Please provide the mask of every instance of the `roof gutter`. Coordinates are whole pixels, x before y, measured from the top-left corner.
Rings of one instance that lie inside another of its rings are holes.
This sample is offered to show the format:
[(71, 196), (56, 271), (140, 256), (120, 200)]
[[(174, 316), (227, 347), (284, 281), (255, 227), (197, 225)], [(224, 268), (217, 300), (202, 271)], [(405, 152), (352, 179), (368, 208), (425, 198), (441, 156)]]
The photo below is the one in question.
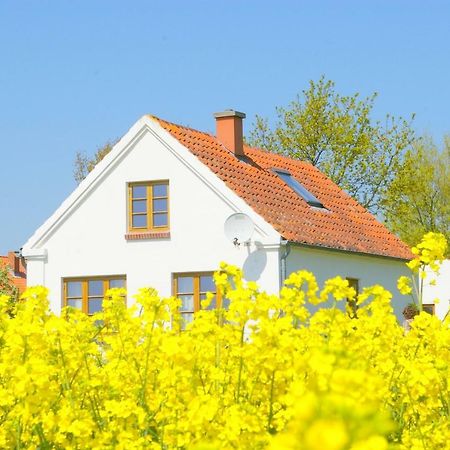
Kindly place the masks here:
[(374, 257), (378, 258), (394, 260), (404, 262), (410, 261), (414, 257), (408, 258), (394, 257), (392, 256), (376, 254), (368, 253), (357, 251), (341, 249), (330, 247), (301, 243), (293, 241), (288, 241), (290, 245), (297, 247), (301, 247), (319, 250), (324, 250), (334, 252), (350, 254), (364, 256), (373, 258)]

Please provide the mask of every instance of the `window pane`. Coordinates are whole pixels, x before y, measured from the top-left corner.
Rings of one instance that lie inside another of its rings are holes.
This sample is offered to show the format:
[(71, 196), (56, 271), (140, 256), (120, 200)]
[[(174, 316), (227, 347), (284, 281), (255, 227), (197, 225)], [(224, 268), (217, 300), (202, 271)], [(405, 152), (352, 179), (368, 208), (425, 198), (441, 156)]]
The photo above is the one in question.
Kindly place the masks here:
[(193, 295), (179, 295), (178, 298), (182, 301), (182, 305), (181, 306), (180, 311), (194, 311), (194, 300)]
[(229, 309), (230, 301), (228, 298), (224, 298), (222, 301), (222, 308), (226, 310), (228, 310)]
[(81, 297), (82, 295), (82, 282), (80, 281), (69, 281), (71, 282), (67, 282), (67, 297)]
[(102, 304), (103, 300), (101, 299), (89, 299), (88, 302), (88, 314), (93, 314), (102, 310)]
[(178, 290), (177, 294), (188, 293), (193, 293), (194, 289), (193, 288), (193, 277), (191, 276), (181, 276), (177, 278), (178, 284), (177, 288)]
[(167, 197), (167, 184), (156, 184), (154, 185), (153, 186), (153, 197)]
[(216, 287), (212, 275), (205, 275), (200, 277), (200, 291), (203, 292), (216, 292)]
[(156, 212), (162, 212), (160, 211), (166, 212), (168, 211), (167, 206), (168, 208), (167, 199), (155, 199), (157, 200), (153, 200), (153, 211)]
[(276, 171), (279, 177), (290, 187), (300, 196), (311, 206), (319, 207), (320, 208), (324, 208), (323, 204), (311, 193), (294, 178), (293, 179), (292, 175), (287, 173)]
[(158, 227), (167, 226), (168, 224), (168, 218), (167, 213), (158, 213), (153, 215), (153, 225), (154, 227)]
[(135, 198), (146, 198), (147, 196), (147, 187), (145, 186), (133, 186), (132, 189), (132, 197)]
[(355, 278), (346, 278), (349, 284), (349, 287), (351, 287), (355, 289), (357, 295), (359, 292), (359, 280)]
[(125, 286), (125, 280), (123, 279), (111, 279), (109, 282), (109, 286), (111, 289), (114, 288), (124, 288)]
[(182, 313), (183, 326), (184, 324), (183, 328), (189, 323), (193, 321), (194, 316), (193, 313), (184, 313), (183, 315)]
[[(210, 310), (216, 309), (216, 296), (214, 296), (211, 300), (207, 308), (205, 309)], [(200, 301), (206, 300), (206, 294), (201, 294), (200, 297)]]
[(90, 280), (88, 283), (88, 296), (102, 296), (103, 294), (103, 281), (101, 280)]
[(132, 205), (132, 212), (135, 213), (146, 213), (147, 211), (147, 201), (145, 200), (133, 200)]
[(81, 298), (79, 299), (70, 299), (67, 301), (67, 305), (71, 307), (76, 308), (81, 310), (82, 308), (82, 300)]
[(145, 215), (134, 215), (132, 218), (132, 224), (133, 228), (146, 228), (147, 226), (147, 216)]

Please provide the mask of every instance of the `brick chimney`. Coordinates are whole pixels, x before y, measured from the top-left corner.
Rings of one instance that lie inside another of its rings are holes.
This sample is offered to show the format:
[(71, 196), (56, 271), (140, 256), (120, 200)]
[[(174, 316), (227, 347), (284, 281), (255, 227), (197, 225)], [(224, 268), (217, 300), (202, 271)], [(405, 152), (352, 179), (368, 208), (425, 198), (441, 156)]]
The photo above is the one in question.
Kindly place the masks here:
[(20, 259), (16, 254), (15, 252), (11, 251), (9, 252), (8, 253), (8, 263), (10, 267), (14, 274), (16, 274), (20, 272)]
[(237, 156), (244, 156), (243, 145), (243, 120), (246, 116), (244, 113), (232, 110), (224, 110), (226, 111), (214, 113), (214, 117), (216, 118), (216, 135), (219, 141), (220, 141), (224, 144), (226, 148), (233, 152)]

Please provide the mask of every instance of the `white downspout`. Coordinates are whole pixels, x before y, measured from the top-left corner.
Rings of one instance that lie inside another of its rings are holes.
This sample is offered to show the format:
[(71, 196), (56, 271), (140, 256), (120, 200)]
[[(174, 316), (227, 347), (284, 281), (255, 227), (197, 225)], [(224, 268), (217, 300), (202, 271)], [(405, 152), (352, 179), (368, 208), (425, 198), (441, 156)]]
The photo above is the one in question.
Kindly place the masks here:
[(288, 240), (281, 240), (280, 245), (285, 248), (284, 253), (281, 255), (280, 260), (280, 288), (282, 287), (287, 277), (287, 263), (286, 263), (288, 255), (290, 254), (291, 249), (290, 244)]

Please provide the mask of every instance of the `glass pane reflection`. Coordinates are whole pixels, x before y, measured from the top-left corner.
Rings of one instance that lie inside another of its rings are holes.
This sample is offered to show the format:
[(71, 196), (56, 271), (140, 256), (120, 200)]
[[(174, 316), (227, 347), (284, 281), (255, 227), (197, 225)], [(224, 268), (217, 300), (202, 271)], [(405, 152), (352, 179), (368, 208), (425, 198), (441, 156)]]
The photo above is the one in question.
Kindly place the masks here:
[(147, 216), (145, 215), (134, 215), (132, 218), (132, 226), (135, 228), (142, 228), (147, 226)]
[(153, 186), (153, 197), (167, 197), (167, 184), (156, 184), (154, 185)]
[(192, 322), (194, 318), (194, 314), (192, 313), (183, 313), (182, 315), (182, 319), (183, 323), (182, 324), (182, 328), (186, 328), (185, 327), (187, 324)]
[(155, 199), (157, 200), (153, 200), (153, 211), (158, 212), (165, 212), (168, 210), (167, 203), (167, 199)]
[(132, 211), (135, 213), (143, 213), (147, 212), (147, 204), (146, 200), (133, 200), (132, 205)]
[[(209, 305), (205, 308), (203, 308), (202, 303), (201, 303), (202, 309), (212, 310), (216, 308), (216, 296), (214, 296), (210, 301)], [(201, 294), (200, 296), (200, 300), (201, 302), (207, 299), (207, 294)]]
[(67, 305), (71, 307), (76, 308), (81, 310), (82, 308), (82, 299), (71, 299), (67, 300)]
[(200, 291), (203, 292), (216, 292), (216, 287), (214, 283), (213, 276), (211, 275), (200, 276)]
[(193, 293), (193, 277), (191, 276), (181, 276), (177, 278), (178, 284), (178, 288), (177, 286), (178, 293)]
[(111, 279), (109, 282), (109, 287), (112, 288), (121, 288), (125, 287), (125, 280), (123, 279)]
[(194, 300), (193, 295), (179, 295), (178, 297), (182, 302), (181, 309), (179, 310), (184, 311), (194, 311)]
[(103, 294), (103, 281), (101, 280), (92, 280), (88, 282), (88, 296), (102, 296)]
[(132, 189), (132, 197), (135, 198), (146, 198), (147, 195), (146, 194), (147, 189), (146, 186), (133, 186)]
[(72, 282), (67, 282), (67, 296), (70, 297), (81, 297), (82, 295), (82, 285), (81, 281), (70, 281)]
[(154, 227), (158, 227), (167, 226), (168, 224), (168, 217), (167, 213), (154, 213), (153, 218), (153, 225)]
[(103, 300), (101, 299), (89, 299), (88, 304), (88, 314), (93, 314), (102, 310), (102, 304)]

